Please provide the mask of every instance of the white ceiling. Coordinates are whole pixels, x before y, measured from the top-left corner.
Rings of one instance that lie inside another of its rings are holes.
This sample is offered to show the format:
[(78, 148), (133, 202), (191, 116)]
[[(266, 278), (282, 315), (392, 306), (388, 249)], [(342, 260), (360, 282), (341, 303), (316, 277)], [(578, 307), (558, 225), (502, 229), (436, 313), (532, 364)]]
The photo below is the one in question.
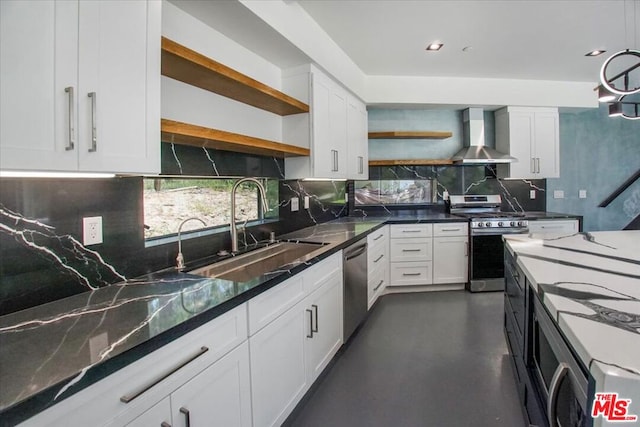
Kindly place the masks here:
[[(640, 0), (448, 0), (296, 0), (308, 13), (367, 75), (453, 76), (596, 82), (602, 62), (613, 53), (628, 48), (640, 48)], [(425, 47), (437, 39), (445, 44), (441, 52), (426, 52)], [(608, 53), (596, 58), (584, 57), (585, 53), (595, 49), (605, 49)], [(466, 46), (473, 47), (467, 52), (461, 51)]]

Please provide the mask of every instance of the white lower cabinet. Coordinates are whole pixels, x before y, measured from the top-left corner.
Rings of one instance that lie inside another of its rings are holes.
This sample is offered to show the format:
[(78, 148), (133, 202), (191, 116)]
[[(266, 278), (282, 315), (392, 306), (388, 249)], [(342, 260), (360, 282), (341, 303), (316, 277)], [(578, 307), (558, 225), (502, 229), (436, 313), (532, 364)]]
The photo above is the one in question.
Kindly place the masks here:
[(468, 248), (468, 223), (443, 223), (434, 225), (433, 252), (433, 284), (467, 283), (468, 279), (469, 251)]
[(368, 287), (368, 309), (370, 309), (389, 283), (389, 226), (386, 225), (372, 233), (367, 237), (368, 249), (367, 255)]
[(281, 424), (307, 390), (307, 378), (304, 355), (305, 349), (305, 337), (309, 322), (304, 309), (304, 301), (290, 309), (256, 334), (250, 338), (251, 372), (253, 420), (255, 426), (269, 426)]
[[(312, 384), (336, 353), (342, 344), (343, 326), (343, 289), (341, 252), (312, 267), (293, 279), (299, 280), (300, 275), (308, 292), (303, 300), (297, 303), (249, 338), (251, 366), (251, 377), (253, 420), (253, 426), (275, 426), (283, 423)], [(264, 293), (266, 300), (273, 300), (273, 311), (280, 311), (282, 307), (267, 295), (271, 293), (278, 293), (278, 286)], [(249, 323), (253, 323), (251, 318), (256, 312), (249, 309)], [(264, 307), (260, 311), (259, 315), (269, 317)]]
[(432, 265), (432, 246), (433, 224), (408, 224), (406, 225), (390, 225), (389, 251), (390, 263), (389, 267), (390, 271), (389, 286), (405, 286), (428, 285), (433, 284)]

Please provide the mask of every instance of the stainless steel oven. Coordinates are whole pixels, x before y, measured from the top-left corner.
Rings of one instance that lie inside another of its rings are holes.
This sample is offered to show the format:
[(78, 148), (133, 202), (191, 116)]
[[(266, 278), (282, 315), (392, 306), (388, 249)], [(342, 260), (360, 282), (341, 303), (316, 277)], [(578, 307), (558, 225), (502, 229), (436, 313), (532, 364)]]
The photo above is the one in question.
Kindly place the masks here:
[(528, 233), (528, 223), (521, 213), (500, 211), (501, 201), (500, 195), (451, 195), (449, 203), (449, 213), (466, 217), (470, 219), (469, 234), (470, 245), (469, 270), (469, 279), (466, 285), (466, 289), (472, 292), (487, 291), (502, 291), (504, 287), (504, 265), (503, 252), (504, 246), (502, 236), (506, 234), (517, 234)]
[(587, 371), (574, 355), (566, 343), (536, 294), (531, 292), (534, 307), (532, 321), (532, 335), (531, 350), (528, 363), (528, 368), (531, 372), (534, 383), (540, 393), (550, 427), (587, 427), (592, 425), (593, 419), (589, 417), (587, 393), (588, 387)]

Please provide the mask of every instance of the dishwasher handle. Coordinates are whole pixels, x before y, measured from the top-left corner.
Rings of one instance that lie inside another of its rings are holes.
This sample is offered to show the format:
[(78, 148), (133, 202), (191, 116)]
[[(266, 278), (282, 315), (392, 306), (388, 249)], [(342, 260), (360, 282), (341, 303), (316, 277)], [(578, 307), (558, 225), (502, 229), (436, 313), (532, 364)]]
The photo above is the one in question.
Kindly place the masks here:
[(348, 251), (345, 251), (344, 256), (344, 260), (347, 261), (351, 259), (355, 258), (359, 256), (367, 250), (367, 242), (352, 248), (349, 248)]

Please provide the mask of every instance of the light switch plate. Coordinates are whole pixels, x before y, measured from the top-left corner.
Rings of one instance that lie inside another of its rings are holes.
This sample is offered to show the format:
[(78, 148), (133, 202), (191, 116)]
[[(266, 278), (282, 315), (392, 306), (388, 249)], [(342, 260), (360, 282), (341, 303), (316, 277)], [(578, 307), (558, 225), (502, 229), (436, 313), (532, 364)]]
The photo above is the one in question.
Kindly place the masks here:
[(564, 191), (562, 190), (554, 190), (553, 194), (553, 198), (556, 199), (563, 199), (564, 197)]
[(102, 216), (97, 216), (93, 217), (83, 217), (83, 245), (90, 245), (99, 244), (103, 243)]
[(536, 198), (536, 190), (530, 190), (530, 199), (532, 199), (532, 200)]
[(586, 198), (587, 198), (587, 190), (586, 190), (582, 189), (584, 190), (579, 190), (579, 198), (583, 199)]
[(304, 196), (304, 209), (309, 209), (309, 196)]
[(298, 211), (299, 209), (299, 198), (295, 197), (293, 198), (291, 198), (291, 211), (294, 212)]

